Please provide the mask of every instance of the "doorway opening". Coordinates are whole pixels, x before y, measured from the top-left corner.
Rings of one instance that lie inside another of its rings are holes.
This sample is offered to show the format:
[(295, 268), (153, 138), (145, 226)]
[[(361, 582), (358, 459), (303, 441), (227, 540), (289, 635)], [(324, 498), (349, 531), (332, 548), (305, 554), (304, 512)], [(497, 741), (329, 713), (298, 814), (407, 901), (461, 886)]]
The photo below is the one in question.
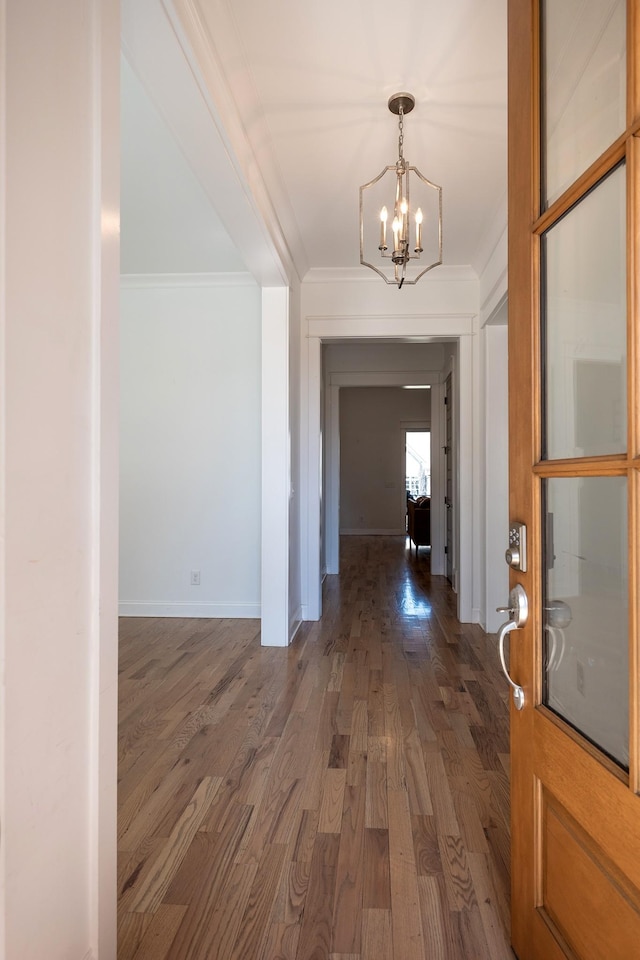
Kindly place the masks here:
[(414, 498), (431, 495), (431, 432), (423, 430), (405, 430), (405, 485), (407, 494)]

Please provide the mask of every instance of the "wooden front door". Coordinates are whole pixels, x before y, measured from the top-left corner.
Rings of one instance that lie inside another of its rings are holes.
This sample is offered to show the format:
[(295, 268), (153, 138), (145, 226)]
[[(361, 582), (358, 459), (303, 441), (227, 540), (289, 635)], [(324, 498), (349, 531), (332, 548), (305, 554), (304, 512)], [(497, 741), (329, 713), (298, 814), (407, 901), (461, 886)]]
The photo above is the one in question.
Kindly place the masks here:
[(509, 0), (509, 301), (510, 519), (526, 525), (526, 570), (511, 570), (511, 587), (521, 584), (529, 600), (525, 625), (509, 633), (511, 675), (524, 689), (524, 708), (511, 707), (512, 751), (512, 944), (520, 960), (626, 960), (640, 956), (640, 663), (638, 642), (640, 578), (640, 372), (639, 368), (640, 78), (638, 67), (640, 0)]

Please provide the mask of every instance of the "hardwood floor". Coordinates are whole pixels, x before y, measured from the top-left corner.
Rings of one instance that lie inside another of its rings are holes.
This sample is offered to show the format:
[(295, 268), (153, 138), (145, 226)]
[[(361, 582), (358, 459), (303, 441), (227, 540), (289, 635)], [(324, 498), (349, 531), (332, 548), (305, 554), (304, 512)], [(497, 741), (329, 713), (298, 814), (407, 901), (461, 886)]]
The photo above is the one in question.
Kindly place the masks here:
[(507, 688), (498, 671), (495, 644), (479, 627), (457, 623), (453, 595), (444, 577), (430, 577), (427, 551), (410, 555), (403, 538), (349, 537), (342, 540), (341, 575), (325, 580), (323, 621), (304, 624), (290, 649), (259, 647), (259, 621), (134, 619), (121, 620), (119, 803), (119, 959), (128, 960), (513, 960), (508, 944), (509, 856), (508, 725)]

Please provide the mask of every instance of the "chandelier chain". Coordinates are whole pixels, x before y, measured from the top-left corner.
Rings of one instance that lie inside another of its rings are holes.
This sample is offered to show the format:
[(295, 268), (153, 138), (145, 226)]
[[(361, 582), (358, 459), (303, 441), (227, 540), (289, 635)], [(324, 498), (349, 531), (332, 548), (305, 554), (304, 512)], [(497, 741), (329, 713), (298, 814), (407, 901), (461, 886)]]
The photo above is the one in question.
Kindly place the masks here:
[(403, 153), (403, 149), (404, 135), (403, 131), (404, 123), (404, 112), (402, 106), (400, 106), (399, 111), (399, 138), (398, 142), (399, 160), (402, 161), (404, 160)]

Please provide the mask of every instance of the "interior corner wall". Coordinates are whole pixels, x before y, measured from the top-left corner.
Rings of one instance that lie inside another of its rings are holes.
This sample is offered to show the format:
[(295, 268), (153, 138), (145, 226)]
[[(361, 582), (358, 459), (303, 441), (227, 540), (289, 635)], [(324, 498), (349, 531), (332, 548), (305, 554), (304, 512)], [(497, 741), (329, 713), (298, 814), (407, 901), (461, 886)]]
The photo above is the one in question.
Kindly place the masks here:
[(289, 638), (292, 638), (302, 621), (301, 566), (302, 545), (301, 540), (301, 473), (300, 450), (301, 418), (301, 337), (300, 284), (290, 289), (289, 306), (289, 431), (290, 455), (289, 459), (290, 479), (289, 518)]
[[(452, 353), (450, 362), (453, 375), (453, 408), (454, 512), (453, 526), (454, 530), (453, 585), (458, 597), (458, 619), (462, 622), (474, 622), (479, 619), (479, 601), (474, 591), (476, 580), (478, 552), (476, 548), (479, 525), (479, 519), (477, 511), (478, 497), (475, 484), (479, 483), (477, 449), (477, 418), (474, 414), (474, 409), (479, 400), (479, 391), (477, 334), (475, 328), (473, 337), (460, 337)], [(477, 322), (474, 318), (474, 328)]]
[(301, 483), (301, 556), (302, 620), (319, 620), (322, 610), (322, 581), (325, 570), (322, 565), (321, 534), (321, 523), (326, 501), (322, 463), (327, 436), (323, 402), (322, 355), (320, 340), (303, 334), (301, 338), (300, 362), (301, 378), (301, 432), (300, 441), (301, 463), (300, 477)]
[(350, 533), (399, 535), (405, 532), (406, 499), (405, 488), (405, 454), (402, 422), (426, 423), (430, 421), (430, 390), (409, 390), (391, 387), (357, 387), (340, 389), (340, 533)]
[[(260, 617), (261, 525), (261, 290), (251, 282), (244, 286), (149, 286), (133, 288), (124, 284), (121, 294), (121, 461), (120, 614), (129, 616)], [(199, 571), (200, 585), (191, 584), (191, 571)]]
[(484, 343), (484, 379), (485, 387), (483, 399), (484, 427), (484, 451), (485, 471), (484, 475), (485, 509), (484, 563), (485, 577), (481, 623), (488, 632), (495, 632), (504, 620), (504, 615), (496, 613), (496, 607), (506, 603), (509, 590), (509, 569), (503, 556), (508, 545), (509, 503), (508, 452), (508, 329), (506, 323), (501, 325), (486, 325), (481, 332)]

